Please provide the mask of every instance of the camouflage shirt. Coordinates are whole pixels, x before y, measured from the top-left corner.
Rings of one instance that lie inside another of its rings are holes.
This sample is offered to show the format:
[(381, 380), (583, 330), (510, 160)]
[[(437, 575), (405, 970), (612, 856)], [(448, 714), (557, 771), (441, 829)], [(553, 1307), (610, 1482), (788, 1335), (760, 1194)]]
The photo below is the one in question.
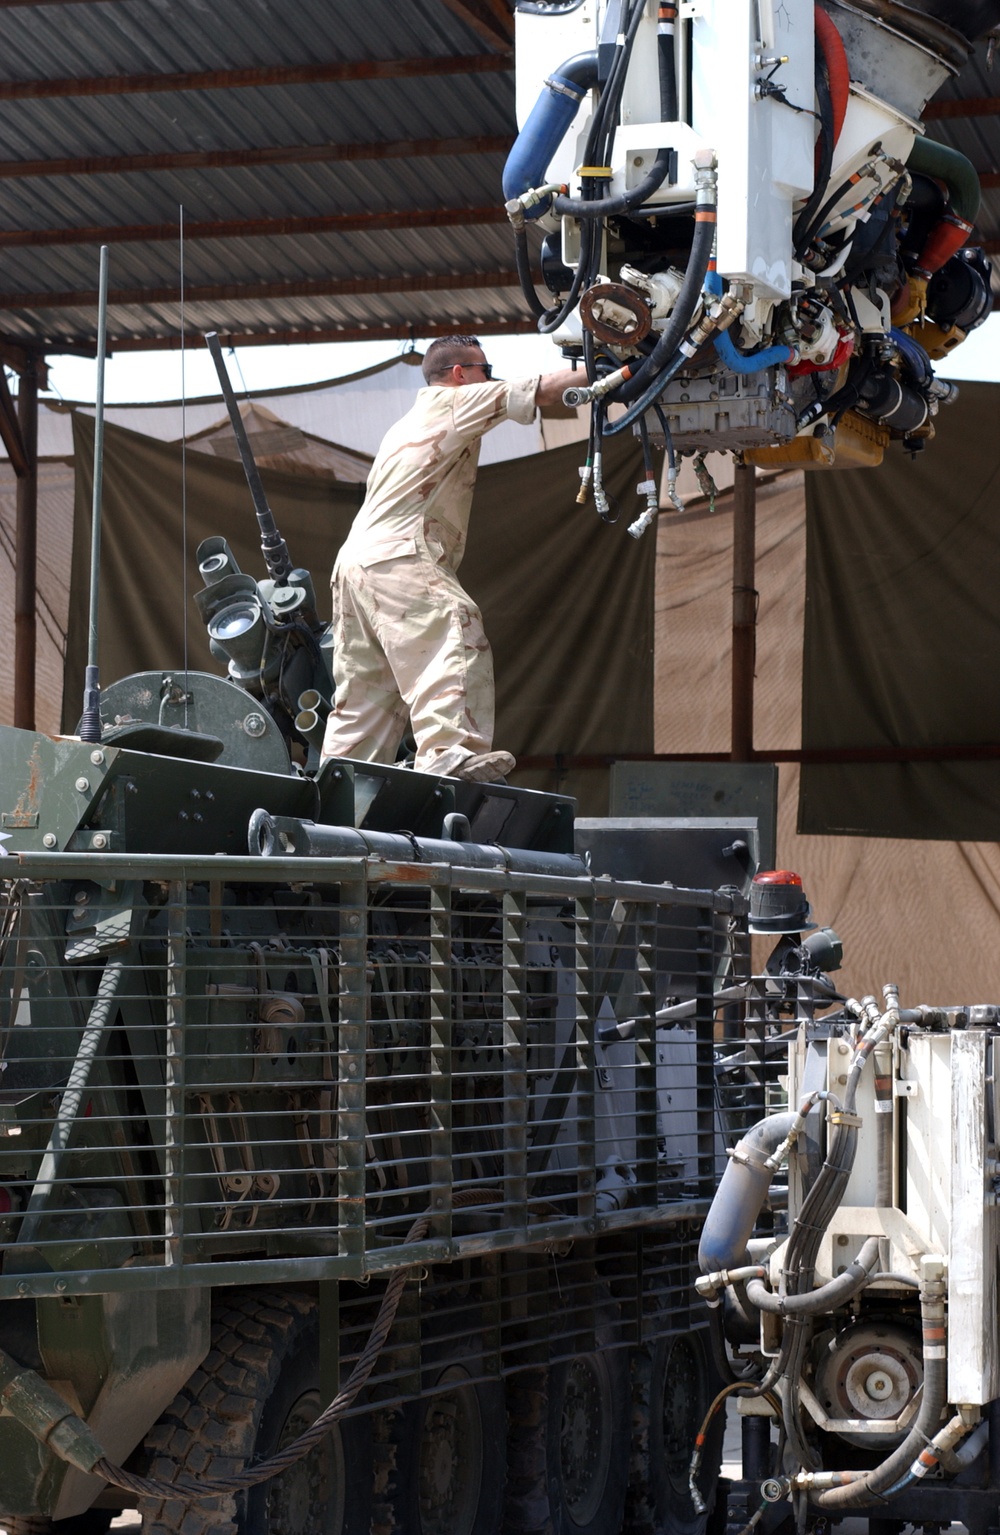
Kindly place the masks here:
[(521, 379), (455, 386), (421, 388), (412, 409), (386, 433), (367, 480), (366, 497), (338, 557), (338, 565), (354, 564), (365, 567), (389, 558), (426, 553), (457, 571), (464, 552), (482, 435), (509, 418), (527, 426), (533, 420), (538, 377)]

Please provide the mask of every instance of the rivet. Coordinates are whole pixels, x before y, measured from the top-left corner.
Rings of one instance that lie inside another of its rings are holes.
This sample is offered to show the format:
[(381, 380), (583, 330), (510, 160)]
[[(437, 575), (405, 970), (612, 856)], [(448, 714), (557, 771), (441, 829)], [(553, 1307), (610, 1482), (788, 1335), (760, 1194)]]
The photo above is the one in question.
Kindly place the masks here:
[(184, 810), (179, 811), (179, 819), (186, 822), (189, 818), (188, 812)]
[(82, 793), (88, 791), (90, 786), (88, 777), (81, 776), (76, 779), (75, 786), (77, 791)]
[(54, 1286), (55, 1290), (60, 1293), (64, 1292), (67, 1287), (67, 1282), (64, 1280), (56, 1280)]

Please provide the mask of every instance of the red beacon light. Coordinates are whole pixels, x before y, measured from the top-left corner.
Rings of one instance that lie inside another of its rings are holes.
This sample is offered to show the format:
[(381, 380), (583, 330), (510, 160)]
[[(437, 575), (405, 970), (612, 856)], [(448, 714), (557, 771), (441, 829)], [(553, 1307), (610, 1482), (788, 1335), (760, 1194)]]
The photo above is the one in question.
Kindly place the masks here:
[(801, 877), (793, 871), (780, 869), (760, 872), (751, 880), (749, 926), (751, 933), (778, 934), (799, 933), (816, 927), (804, 889)]

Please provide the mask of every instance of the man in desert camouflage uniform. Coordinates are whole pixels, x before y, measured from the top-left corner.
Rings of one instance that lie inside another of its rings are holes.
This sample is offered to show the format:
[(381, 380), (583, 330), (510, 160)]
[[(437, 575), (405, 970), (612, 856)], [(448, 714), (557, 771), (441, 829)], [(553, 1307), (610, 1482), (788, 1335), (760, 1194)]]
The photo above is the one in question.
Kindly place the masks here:
[(393, 762), (409, 718), (416, 744), (416, 770), (489, 782), (507, 774), (515, 764), (510, 753), (493, 750), (494, 682), (492, 656), (479, 611), (456, 578), (465, 545), (482, 435), (507, 419), (530, 425), (537, 406), (557, 403), (573, 378), (571, 370), (512, 381), (495, 381), (477, 338), (455, 335), (433, 342), (422, 361), (427, 387), (419, 390), (414, 408), (387, 432), (369, 475), (364, 502), (341, 549), (333, 573), (333, 616), (336, 698), (327, 723), (322, 756)]

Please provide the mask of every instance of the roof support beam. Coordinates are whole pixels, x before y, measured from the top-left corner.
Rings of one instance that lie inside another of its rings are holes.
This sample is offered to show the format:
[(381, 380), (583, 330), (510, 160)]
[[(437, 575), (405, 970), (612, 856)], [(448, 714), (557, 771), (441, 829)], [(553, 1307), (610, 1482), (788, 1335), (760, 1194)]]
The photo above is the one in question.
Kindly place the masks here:
[(17, 410), (11, 395), (3, 369), (0, 366), (0, 437), (6, 449), (10, 463), (19, 479), (29, 474), (31, 470), (30, 460), (23, 438)]
[[(293, 237), (313, 235), (469, 225), (506, 224), (506, 214), (501, 206), (488, 205), (484, 207), (402, 210), (280, 218), (216, 221), (184, 221), (185, 240)], [(0, 248), (112, 243), (177, 241), (179, 224), (171, 222), (163, 224), (77, 227), (28, 230), (0, 229)]]
[(0, 102), (31, 99), (104, 96), (144, 93), (343, 83), (347, 82), (508, 72), (512, 66), (511, 52), (458, 56), (429, 56), (407, 59), (331, 61), (320, 64), (254, 67), (238, 69), (168, 73), (141, 73), (113, 76), (21, 79), (0, 81)]
[[(480, 334), (485, 337), (538, 333), (535, 319), (501, 320), (466, 313), (453, 315), (450, 319), (433, 323), (420, 321), (405, 325), (304, 329), (290, 329), (238, 333), (219, 330), (220, 340), (227, 346), (290, 344), (321, 342), (400, 340), (406, 341), (453, 334)], [(109, 353), (179, 349), (182, 337), (178, 334), (148, 338), (131, 336), (109, 338)], [(50, 352), (59, 351), (60, 342), (50, 344)]]
[(444, 0), (444, 4), (486, 42), (502, 48), (508, 48), (513, 45), (514, 31), (513, 16), (505, 0)]
[(120, 174), (138, 172), (363, 161), (403, 158), (433, 158), (508, 152), (513, 141), (509, 134), (448, 138), (266, 146), (250, 148), (62, 158), (40, 160), (0, 161), (0, 180), (73, 175)]
[[(270, 282), (187, 285), (184, 291), (185, 304), (254, 301), (309, 297), (337, 297), (400, 293), (439, 292), (507, 288), (518, 284), (517, 272), (512, 270), (494, 270), (483, 272), (400, 274), (354, 278), (328, 278)], [(98, 291), (89, 290), (0, 292), (0, 311), (15, 311), (97, 307)], [(152, 288), (122, 288), (108, 291), (108, 303), (110, 307), (137, 306), (178, 303), (179, 293), (177, 285)]]
[(962, 99), (948, 99), (929, 102), (925, 107), (922, 116), (926, 120), (991, 116), (1000, 113), (1000, 95), (991, 97), (970, 97)]

